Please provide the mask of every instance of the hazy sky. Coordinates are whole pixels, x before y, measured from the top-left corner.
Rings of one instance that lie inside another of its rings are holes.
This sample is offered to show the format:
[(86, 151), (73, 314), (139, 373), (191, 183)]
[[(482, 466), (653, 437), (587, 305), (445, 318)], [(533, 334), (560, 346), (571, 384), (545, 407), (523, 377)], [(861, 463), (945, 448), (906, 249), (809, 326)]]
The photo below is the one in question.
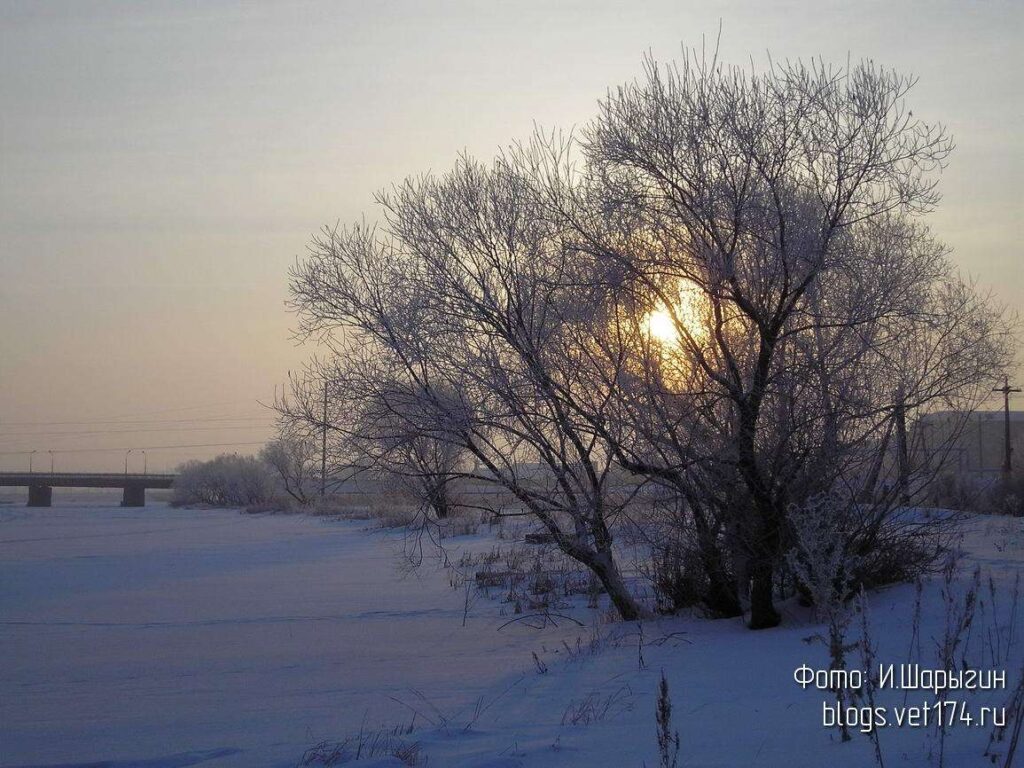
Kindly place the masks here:
[(289, 340), (293, 319), (285, 307), (287, 270), (320, 225), (372, 213), (372, 192), (405, 175), (446, 168), (461, 149), (488, 158), (497, 148), (542, 126), (568, 127), (588, 121), (606, 88), (637, 76), (645, 50), (664, 60), (722, 28), (722, 57), (727, 61), (764, 63), (766, 50), (776, 57), (870, 58), (921, 77), (909, 101), (916, 115), (948, 124), (958, 146), (941, 184), (945, 199), (930, 225), (954, 249), (957, 262), (1002, 301), (1024, 311), (1022, 96), (1024, 2), (822, 2), (593, 2), (570, 2), (13, 3), (0, 1), (0, 467), (22, 469), (29, 459), (12, 452), (38, 449), (35, 466), (48, 468), (51, 448), (59, 468), (120, 468), (130, 447), (133, 470), (143, 447), (151, 470), (225, 449), (217, 446), (155, 451), (155, 446), (258, 442), (268, 437), (271, 414), (259, 406), (309, 353)]

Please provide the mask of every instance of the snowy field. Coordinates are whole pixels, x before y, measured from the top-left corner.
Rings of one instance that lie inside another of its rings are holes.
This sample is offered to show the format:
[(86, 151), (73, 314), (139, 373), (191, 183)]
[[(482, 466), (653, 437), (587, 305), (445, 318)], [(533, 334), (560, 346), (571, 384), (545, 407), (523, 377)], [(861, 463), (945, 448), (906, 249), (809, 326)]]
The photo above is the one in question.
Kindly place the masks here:
[[(450, 574), (431, 561), (412, 573), (400, 567), (401, 536), (368, 529), (366, 523), (219, 511), (179, 510), (156, 504), (140, 509), (82, 505), (30, 510), (16, 505), (0, 505), (0, 766), (146, 767), (150, 768), (295, 766), (309, 747), (386, 729), (425, 765), (488, 768), (520, 766), (658, 766), (654, 713), (660, 674), (669, 681), (681, 743), (679, 766), (870, 766), (874, 762), (872, 742), (859, 733), (847, 744), (819, 724), (828, 692), (799, 689), (792, 676), (798, 666), (827, 667), (825, 648), (806, 639), (820, 630), (803, 609), (788, 603), (783, 628), (752, 634), (735, 620), (713, 622), (682, 618), (632, 625), (606, 623), (582, 601), (568, 610), (582, 625), (563, 619), (541, 630), (510, 621), (509, 608), (497, 599), (475, 598), (463, 626), (465, 593), (450, 586)], [(1006, 668), (1008, 689), (963, 696), (970, 711), (1005, 703), (1020, 671), (1021, 612), (1011, 612), (1012, 584), (1024, 556), (1024, 532), (1018, 519), (976, 518), (965, 522), (964, 559), (954, 596), (965, 590), (975, 566), (982, 567), (981, 609), (964, 649), (973, 666)], [(915, 587), (904, 584), (872, 595), (868, 622), (880, 662), (904, 664), (916, 643), (919, 662), (927, 666), (946, 620), (937, 579), (925, 585), (920, 638), (912, 638)], [(890, 726), (879, 731), (887, 766), (937, 766), (935, 729)], [(946, 766), (992, 765), (982, 756), (992, 728), (959, 724), (950, 729), (944, 753)], [(492, 532), (447, 541), (452, 554), (503, 544)], [(905, 692), (882, 692), (879, 704), (901, 706)], [(403, 765), (396, 757), (377, 757), (357, 765)], [(934, 696), (910, 691), (908, 704)]]

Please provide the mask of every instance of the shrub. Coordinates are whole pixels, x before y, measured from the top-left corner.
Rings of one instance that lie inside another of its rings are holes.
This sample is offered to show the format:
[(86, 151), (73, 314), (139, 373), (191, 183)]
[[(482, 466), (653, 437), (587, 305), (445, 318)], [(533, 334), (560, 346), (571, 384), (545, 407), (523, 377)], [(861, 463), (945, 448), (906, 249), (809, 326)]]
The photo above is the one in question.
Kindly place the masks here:
[(189, 505), (205, 505), (217, 507), (247, 507), (262, 508), (275, 499), (275, 484), (270, 468), (255, 457), (224, 454), (207, 461), (191, 461), (181, 466), (174, 484), (171, 503), (176, 506)]
[(790, 573), (796, 578), (803, 598), (819, 608), (821, 601), (846, 600), (862, 589), (872, 589), (889, 584), (910, 581), (931, 569), (948, 546), (956, 528), (957, 516), (951, 513), (923, 516), (919, 510), (877, 508), (859, 503), (840, 492), (827, 492), (806, 500), (804, 505), (791, 505), (788, 517), (792, 550), (786, 558)]
[(976, 511), (981, 503), (983, 495), (983, 489), (977, 481), (963, 475), (954, 473), (948, 473), (937, 477), (930, 492), (937, 507), (965, 511)]
[(650, 568), (650, 578), (656, 602), (656, 609), (659, 613), (670, 614), (702, 602), (707, 594), (706, 582), (696, 555), (690, 548), (677, 540), (666, 544), (653, 547)]
[(1024, 515), (1024, 471), (1018, 470), (1008, 478), (1001, 478), (999, 482), (995, 484), (987, 495), (984, 511), (996, 514), (1000, 514), (1020, 517)]

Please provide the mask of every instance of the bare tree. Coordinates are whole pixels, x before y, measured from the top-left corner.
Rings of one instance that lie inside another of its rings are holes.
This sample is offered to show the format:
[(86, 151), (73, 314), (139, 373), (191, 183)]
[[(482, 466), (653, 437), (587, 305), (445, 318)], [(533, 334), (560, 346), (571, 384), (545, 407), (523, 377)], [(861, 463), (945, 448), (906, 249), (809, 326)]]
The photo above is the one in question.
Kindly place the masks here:
[(279, 475), (289, 495), (302, 503), (309, 503), (314, 493), (331, 494), (345, 483), (368, 469), (354, 451), (346, 430), (351, 415), (343, 384), (336, 377), (337, 360), (328, 347), (326, 357), (315, 357), (300, 371), (290, 373), (288, 384), (275, 398), (274, 408), (278, 414), (278, 439), (268, 444), (266, 459)]
[(848, 548), (860, 558), (893, 534), (892, 508), (924, 484), (930, 467), (900, 473), (899, 482), (885, 488), (887, 447), (900, 422), (941, 406), (970, 412), (1007, 362), (1011, 330), (998, 310), (952, 270), (946, 250), (917, 219), (937, 204), (936, 175), (953, 147), (944, 130), (915, 118), (903, 102), (914, 81), (868, 63), (845, 68), (794, 63), (750, 73), (692, 56), (675, 68), (648, 61), (644, 79), (612, 91), (579, 141), (552, 135), (510, 150), (489, 168), (464, 158), (446, 175), (408, 180), (380, 198), (382, 225), (325, 229), (292, 274), (292, 296), (306, 334), (319, 336), (352, 361), (344, 388), (366, 418), (359, 430), (378, 457), (437, 458), (436, 446), (452, 446), (442, 476), (505, 488), (517, 501), (516, 513), (536, 517), (566, 553), (593, 569), (626, 619), (640, 614), (615, 557), (614, 532), (637, 488), (649, 481), (671, 489), (683, 502), (677, 524), (691, 535), (707, 585), (705, 603), (717, 615), (734, 615), (749, 604), (751, 628), (775, 626), (774, 589), (793, 535), (787, 510), (838, 487), (859, 500)]
[[(656, 363), (634, 367), (638, 389), (624, 400), (630, 430), (600, 430), (625, 468), (669, 482), (690, 501), (712, 568), (722, 529), (726, 530), (741, 598), (749, 591), (752, 628), (775, 626), (780, 618), (773, 605), (774, 572), (787, 545), (787, 508), (837, 484), (862, 485), (878, 455), (881, 437), (896, 415), (950, 403), (967, 412), (1006, 363), (1010, 332), (999, 311), (954, 272), (943, 248), (916, 219), (938, 203), (935, 174), (953, 147), (944, 130), (916, 118), (903, 102), (914, 80), (867, 63), (845, 68), (789, 63), (758, 73), (729, 68), (698, 55), (669, 68), (648, 60), (644, 79), (612, 91), (578, 144), (543, 137), (515, 156), (546, 201), (547, 216), (574, 234), (574, 248), (610, 265), (606, 270), (624, 302), (631, 296), (634, 313), (661, 313), (674, 332), (661, 342)], [(862, 544), (868, 545), (883, 527), (894, 495), (865, 515)], [(582, 164), (572, 159), (576, 145), (582, 150)]]
[(595, 321), (593, 291), (581, 291), (574, 267), (538, 210), (534, 192), (512, 166), (500, 160), (490, 169), (465, 159), (444, 177), (410, 180), (379, 199), (385, 214), (384, 228), (327, 229), (292, 275), (292, 293), (306, 334), (327, 334), (345, 329), (347, 354), (362, 361), (348, 383), (353, 393), (387, 411), (374, 421), (390, 429), (397, 421), (408, 434), (399, 442), (409, 446), (422, 437), (453, 446), (473, 459), (473, 467), (458, 470), (457, 476), (470, 483), (500, 486), (517, 500), (517, 508), (492, 510), (499, 514), (528, 514), (543, 524), (561, 550), (593, 570), (621, 615), (632, 620), (643, 611), (627, 588), (615, 556), (612, 527), (626, 500), (614, 481), (613, 459), (580, 411), (584, 401), (589, 412), (599, 412), (601, 395), (579, 378), (573, 340)]
[(457, 442), (451, 440), (441, 427), (443, 416), (432, 403), (439, 398), (451, 409), (459, 409), (455, 398), (444, 399), (439, 392), (429, 393), (400, 375), (399, 371), (382, 365), (379, 357), (370, 358), (349, 354), (339, 355), (321, 370), (333, 383), (342, 417), (333, 425), (343, 433), (352, 464), (372, 473), (384, 482), (395, 482), (426, 511), (439, 520), (450, 517), (459, 507), (455, 486), (461, 472), (467, 467), (467, 450)]
[(314, 496), (314, 490), (319, 484), (320, 464), (320, 450), (315, 440), (296, 429), (294, 424), (285, 421), (277, 437), (268, 442), (260, 451), (260, 459), (274, 470), (281, 485), (286, 494), (301, 505), (309, 504)]

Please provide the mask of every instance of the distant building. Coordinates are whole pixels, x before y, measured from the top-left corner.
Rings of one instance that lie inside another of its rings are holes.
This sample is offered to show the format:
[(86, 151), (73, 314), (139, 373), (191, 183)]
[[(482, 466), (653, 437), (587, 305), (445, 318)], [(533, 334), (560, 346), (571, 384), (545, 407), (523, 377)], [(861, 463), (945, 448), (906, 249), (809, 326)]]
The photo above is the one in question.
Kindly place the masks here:
[[(912, 427), (909, 450), (913, 463), (918, 465), (942, 463), (947, 473), (995, 477), (1002, 471), (1004, 460), (1005, 416), (1003, 410), (993, 411), (977, 411), (967, 416), (959, 412), (937, 412), (922, 416)], [(1015, 470), (1024, 469), (1024, 411), (1010, 411), (1010, 429), (1013, 466)]]

